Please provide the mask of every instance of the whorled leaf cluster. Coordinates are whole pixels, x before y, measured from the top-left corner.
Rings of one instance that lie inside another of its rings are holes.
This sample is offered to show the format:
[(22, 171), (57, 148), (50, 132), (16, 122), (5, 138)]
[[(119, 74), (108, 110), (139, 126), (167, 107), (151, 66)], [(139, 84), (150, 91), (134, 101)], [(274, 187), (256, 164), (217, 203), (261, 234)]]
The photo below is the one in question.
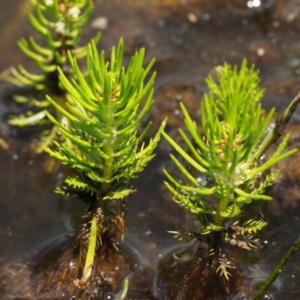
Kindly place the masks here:
[[(272, 141), (276, 127), (271, 128), (271, 119), (274, 113), (274, 108), (267, 114), (263, 111), (260, 101), (263, 95), (263, 90), (259, 88), (259, 82), (258, 71), (254, 69), (254, 66), (248, 67), (245, 59), (239, 68), (225, 64), (215, 69), (215, 79), (211, 75), (207, 79), (209, 93), (205, 95), (200, 107), (200, 124), (193, 121), (184, 105), (180, 105), (184, 118), (184, 122), (187, 132), (179, 128), (179, 133), (188, 151), (186, 151), (166, 133), (163, 135), (188, 165), (183, 164), (182, 160), (171, 154), (172, 160), (181, 173), (183, 178), (178, 178), (165, 171), (168, 180), (165, 185), (173, 195), (178, 205), (196, 217), (199, 222), (199, 235), (208, 234), (213, 232), (224, 231), (228, 240), (232, 240), (232, 235), (228, 229), (235, 219), (241, 217), (244, 206), (254, 200), (272, 200), (265, 193), (265, 189), (273, 184), (278, 172), (270, 168), (278, 162), (294, 153), (296, 149), (284, 152), (290, 134), (286, 134), (272, 155), (264, 160), (260, 160)], [(264, 227), (267, 223), (251, 220), (243, 225), (243, 232), (255, 232)], [(207, 200), (207, 196), (215, 197), (216, 203)], [(207, 177), (205, 181), (199, 180), (201, 176)], [(236, 232), (233, 236), (242, 235), (242, 232)], [(269, 169), (269, 174), (263, 173)], [(255, 228), (250, 227), (254, 224)]]
[[(27, 105), (27, 111), (19, 115), (12, 116), (8, 123), (20, 127), (36, 125), (44, 125), (47, 121), (45, 109), (51, 109), (50, 103), (46, 99), (45, 95), (48, 94), (58, 102), (63, 103), (66, 91), (59, 83), (58, 76), (57, 67), (60, 67), (68, 78), (73, 77), (72, 70), (67, 53), (70, 51), (74, 57), (79, 58), (85, 57), (88, 46), (78, 47), (82, 32), (82, 28), (89, 21), (93, 8), (93, 1), (89, 0), (30, 0), (34, 8), (34, 12), (28, 12), (28, 18), (31, 26), (40, 37), (41, 41), (37, 41), (33, 36), (27, 39), (23, 38), (18, 41), (18, 45), (22, 52), (36, 63), (39, 69), (39, 73), (32, 73), (28, 71), (21, 65), (16, 68), (11, 68), (10, 74), (1, 78), (13, 84), (29, 91), (21, 95), (17, 95), (13, 98), (18, 102)], [(41, 144), (48, 145), (52, 143), (52, 139), (56, 132), (55, 128), (53, 131), (44, 131), (44, 138)], [(98, 40), (100, 36), (95, 37)]]
[(144, 69), (143, 65), (144, 50), (137, 51), (129, 62), (127, 68), (123, 68), (123, 43), (121, 39), (118, 48), (112, 48), (110, 62), (106, 62), (104, 51), (99, 55), (94, 41), (88, 46), (86, 64), (88, 76), (84, 77), (78, 66), (76, 59), (69, 55), (75, 79), (69, 80), (59, 68), (61, 86), (69, 93), (65, 106), (61, 106), (54, 100), (49, 97), (48, 100), (63, 117), (63, 121), (56, 120), (52, 115), (48, 114), (50, 119), (65, 139), (64, 143), (55, 142), (54, 150), (47, 147), (46, 151), (64, 164), (75, 170), (77, 174), (66, 179), (65, 185), (60, 191), (65, 194), (72, 193), (83, 193), (95, 195), (100, 205), (104, 200), (116, 200), (124, 198), (133, 191), (127, 184), (138, 173), (143, 169), (154, 156), (153, 152), (160, 138), (165, 122), (161, 126), (157, 134), (147, 144), (143, 141), (151, 125), (151, 121), (139, 135), (139, 128), (144, 118), (149, 111), (153, 103), (153, 88), (155, 73), (148, 75), (154, 63), (153, 59)]

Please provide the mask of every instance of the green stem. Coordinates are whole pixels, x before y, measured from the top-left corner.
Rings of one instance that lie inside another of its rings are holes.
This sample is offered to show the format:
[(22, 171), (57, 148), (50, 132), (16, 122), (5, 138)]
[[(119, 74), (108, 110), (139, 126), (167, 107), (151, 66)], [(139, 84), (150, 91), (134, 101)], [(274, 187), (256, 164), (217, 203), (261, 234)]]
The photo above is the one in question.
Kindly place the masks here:
[(90, 235), (88, 249), (85, 263), (84, 270), (83, 274), (86, 274), (86, 280), (90, 277), (92, 268), (94, 262), (94, 258), (96, 249), (97, 233), (97, 218), (98, 217), (94, 216), (91, 222)]
[[(104, 167), (103, 177), (107, 180), (111, 179), (112, 174), (113, 156), (114, 150), (113, 146), (114, 132), (113, 126), (114, 122), (113, 112), (112, 109), (109, 103), (108, 108), (107, 116), (108, 118), (106, 129), (106, 132), (111, 136), (106, 140), (105, 153), (108, 157), (105, 161), (104, 163), (105, 169)], [(108, 192), (110, 187), (110, 183), (106, 181), (101, 183), (101, 191), (104, 196), (107, 192)]]
[(223, 218), (220, 214), (221, 211), (225, 210), (227, 206), (223, 205), (221, 205), (223, 206), (219, 205), (218, 210), (214, 218), (214, 224), (220, 226), (224, 225), (223, 224)]
[(267, 291), (270, 286), (276, 279), (278, 275), (282, 270), (292, 256), (296, 253), (299, 248), (300, 244), (300, 235), (294, 242), (293, 244), (284, 256), (273, 270), (272, 272), (259, 289), (256, 293), (253, 299), (253, 300), (258, 299), (259, 295), (260, 296)]
[(259, 148), (256, 152), (253, 157), (253, 161), (257, 161), (266, 151), (271, 145), (271, 144), (275, 142), (281, 137), (284, 132), (286, 127), (294, 112), (297, 107), (297, 106), (300, 101), (300, 92), (299, 92), (286, 109), (280, 118), (276, 120), (275, 126), (266, 137), (263, 141)]
[(97, 225), (98, 218), (97, 220), (98, 216), (97, 215), (93, 216), (93, 217), (91, 221), (90, 233), (89, 238), (88, 249), (86, 254), (85, 263), (82, 276), (81, 279), (75, 279), (74, 284), (80, 289), (82, 289), (91, 276), (93, 268), (95, 256), (97, 245), (98, 223)]
[(127, 294), (129, 283), (129, 281), (127, 277), (126, 276), (123, 283), (123, 287), (121, 295), (119, 300), (125, 300), (125, 298)]
[(225, 195), (220, 195), (220, 200), (218, 205), (218, 209), (216, 214), (214, 218), (214, 224), (222, 227), (224, 218), (221, 216), (220, 212), (222, 212), (226, 210), (228, 206), (229, 202), (229, 197), (231, 189), (228, 187), (227, 186), (225, 193)]

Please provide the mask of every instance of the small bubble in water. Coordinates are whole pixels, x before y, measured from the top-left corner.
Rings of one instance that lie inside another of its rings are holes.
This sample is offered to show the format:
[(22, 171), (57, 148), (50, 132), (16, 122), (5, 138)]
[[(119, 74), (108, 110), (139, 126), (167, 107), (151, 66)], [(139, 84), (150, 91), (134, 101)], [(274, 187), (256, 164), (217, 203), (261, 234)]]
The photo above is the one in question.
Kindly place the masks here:
[(207, 177), (205, 176), (199, 176), (197, 179), (198, 182), (204, 186), (206, 186), (208, 184)]
[(262, 243), (267, 244), (268, 244), (268, 240), (266, 240)]
[(178, 110), (176, 110), (174, 111), (175, 115), (179, 115), (180, 111)]
[(249, 1), (248, 0), (247, 5), (249, 8), (259, 7), (261, 5), (261, 1), (259, 0), (251, 0), (253, 1)]
[(210, 19), (210, 15), (209, 14), (205, 14), (202, 16), (203, 20), (208, 21)]
[(295, 19), (296, 15), (294, 13), (290, 13), (287, 17), (287, 19), (286, 17), (287, 22), (291, 22)]
[(265, 54), (265, 50), (262, 48), (258, 48), (257, 51), (257, 55), (259, 56), (263, 56)]
[(75, 264), (73, 260), (71, 260), (69, 264), (69, 265), (71, 268), (75, 267)]
[(14, 160), (17, 160), (18, 159), (18, 155), (16, 154), (14, 154), (13, 157)]
[(159, 20), (158, 22), (158, 26), (163, 27), (165, 25), (165, 21), (163, 20)]
[(242, 25), (245, 26), (249, 24), (249, 21), (247, 19), (243, 19), (242, 21)]
[(260, 158), (260, 160), (264, 160), (266, 156), (264, 153)]

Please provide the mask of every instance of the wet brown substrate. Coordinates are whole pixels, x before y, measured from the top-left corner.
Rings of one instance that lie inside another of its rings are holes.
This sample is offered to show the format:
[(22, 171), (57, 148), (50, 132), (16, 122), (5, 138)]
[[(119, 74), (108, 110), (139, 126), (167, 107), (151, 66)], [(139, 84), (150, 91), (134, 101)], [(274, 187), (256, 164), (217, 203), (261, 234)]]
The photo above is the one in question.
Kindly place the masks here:
[[(32, 257), (26, 262), (21, 262), (19, 266), (14, 264), (9, 265), (0, 272), (0, 279), (3, 284), (0, 289), (0, 294), (8, 299), (15, 299), (19, 298), (26, 299), (74, 299), (81, 300), (104, 299), (112, 299), (122, 288), (121, 284), (126, 275), (132, 271), (136, 262), (133, 257), (121, 247), (119, 247), (115, 241), (124, 232), (125, 224), (123, 207), (113, 205), (109, 205), (103, 210), (96, 208), (86, 215), (83, 219), (77, 231), (73, 237), (69, 237), (57, 245), (51, 244), (45, 249), (40, 250), (36, 255)], [(94, 259), (86, 269), (86, 260), (90, 238), (90, 231), (92, 222), (95, 222), (96, 234), (95, 238), (96, 242)], [(15, 282), (20, 282), (19, 286), (15, 286)]]
[[(199, 106), (206, 88), (204, 78), (214, 66), (224, 62), (239, 63), (243, 57), (256, 64), (261, 71), (262, 83), (266, 90), (263, 106), (268, 108), (275, 106), (279, 111), (284, 109), (299, 90), (299, 18), (299, 3), (295, 0), (261, 1), (263, 7), (248, 9), (246, 1), (233, 0), (229, 1), (218, 0), (214, 1), (197, 0), (185, 1), (174, 0), (148, 1), (134, 0), (133, 1), (95, 1), (96, 9), (93, 18), (108, 17), (108, 30), (103, 30), (99, 48), (108, 50), (122, 35), (125, 40), (125, 55), (129, 56), (139, 47), (146, 47), (147, 60), (155, 56), (157, 60), (155, 67), (158, 73), (156, 85), (155, 104), (151, 114), (155, 130), (166, 115), (169, 119), (167, 131), (176, 138), (177, 130), (182, 124), (182, 116), (178, 109), (180, 101), (186, 105), (195, 119), (199, 120)], [(33, 157), (28, 151), (23, 150), (25, 142), (9, 143), (10, 150), (0, 149), (1, 166), (0, 233), (1, 244), (0, 262), (5, 264), (1, 271), (0, 299), (15, 299), (22, 294), (24, 299), (63, 299), (61, 292), (71, 295), (77, 291), (71, 277), (81, 278), (82, 266), (73, 269), (67, 265), (75, 262), (65, 241), (52, 243), (40, 252), (27, 256), (28, 251), (35, 247), (40, 249), (40, 244), (65, 232), (60, 218), (70, 213), (70, 207), (77, 205), (76, 201), (68, 204), (52, 194), (55, 186), (59, 185), (64, 175), (62, 171), (57, 178), (44, 179), (43, 166), (46, 160), (45, 155)], [(157, 151), (157, 157), (133, 184), (138, 191), (129, 198), (128, 231), (139, 242), (135, 244), (141, 253), (144, 263), (129, 276), (130, 282), (127, 300), (156, 299), (155, 285), (157, 274), (157, 259), (164, 249), (177, 243), (167, 231), (176, 228), (188, 228), (187, 218), (173, 202), (163, 185), (162, 168), (172, 168), (168, 156), (170, 148), (163, 140)], [(269, 191), (274, 199), (271, 203), (258, 203), (253, 210), (262, 212), (269, 225), (261, 234), (262, 248), (259, 254), (253, 254), (252, 258), (246, 257), (247, 264), (258, 263), (264, 272), (254, 275), (251, 280), (264, 279), (297, 236), (299, 227), (299, 163), (300, 155), (296, 154), (281, 164), (281, 175), (274, 187)], [(16, 46), (18, 37), (31, 35), (25, 16), (25, 1), (21, 0), (1, 1), (2, 23), (3, 31), (1, 47), (1, 69), (23, 62), (33, 71), (37, 68), (22, 56)], [(273, 300), (292, 300), (300, 298), (299, 281), (300, 276), (299, 257), (297, 253), (278, 278), (282, 283), (274, 293)], [(177, 261), (170, 261), (160, 273), (165, 282), (182, 282), (179, 286), (190, 286), (188, 282), (180, 280), (186, 274), (196, 274), (204, 270), (210, 284), (216, 280), (207, 268), (192, 259), (179, 265)], [(109, 246), (101, 253), (96, 265), (102, 265), (112, 277), (113, 266), (102, 261), (107, 258), (120, 263), (124, 273), (119, 273), (118, 291), (122, 286), (122, 278), (131, 268), (131, 263)], [(65, 269), (56, 270), (52, 281), (43, 282), (47, 277), (37, 270), (46, 272), (51, 260), (56, 269), (63, 264)], [(286, 130), (292, 132), (291, 147), (299, 147), (299, 124)], [(4, 121), (0, 126), (0, 137), (9, 142), (13, 140), (8, 125)], [(88, 26), (85, 30), (84, 44), (94, 35), (95, 30)], [(173, 293), (165, 284), (161, 300)], [(7, 113), (7, 108), (0, 102), (1, 116)], [(300, 117), (297, 111), (292, 122), (299, 123)], [(180, 270), (180, 276), (168, 266), (177, 263), (173, 270)], [(52, 285), (57, 292), (46, 288)], [(56, 257), (57, 261), (53, 258), (45, 259), (50, 255)], [(35, 295), (43, 290), (42, 296)], [(43, 257), (45, 264), (40, 265)], [(68, 270), (67, 277), (63, 270)], [(51, 248), (53, 253), (47, 254)], [(17, 260), (18, 255), (23, 256)]]
[[(225, 300), (244, 300), (248, 298), (250, 286), (245, 285), (245, 278), (250, 275), (244, 266), (234, 259), (229, 258), (223, 261), (227, 267), (227, 270), (229, 274), (227, 279), (217, 271), (217, 266), (213, 266), (212, 257), (208, 255), (207, 249), (193, 247), (189, 249), (179, 249), (175, 252), (171, 252), (165, 259), (160, 262), (158, 280), (158, 290), (160, 295), (159, 299), (172, 300), (197, 300), (202, 299)], [(234, 253), (231, 252), (228, 257), (234, 257)]]
[(12, 264), (3, 269), (0, 275), (0, 279), (2, 283), (0, 291), (1, 295), (1, 299), (78, 299), (86, 300), (91, 299), (112, 299), (117, 292), (122, 289), (122, 281), (127, 274), (133, 269), (134, 262), (130, 255), (120, 248), (118, 250), (112, 245), (103, 247), (97, 252), (94, 263), (91, 277), (87, 282), (84, 288), (78, 288), (73, 280), (82, 278), (82, 265), (78, 261), (78, 254), (73, 252), (68, 241), (63, 244), (53, 249), (48, 249), (47, 253), (36, 261), (30, 261), (27, 263)]

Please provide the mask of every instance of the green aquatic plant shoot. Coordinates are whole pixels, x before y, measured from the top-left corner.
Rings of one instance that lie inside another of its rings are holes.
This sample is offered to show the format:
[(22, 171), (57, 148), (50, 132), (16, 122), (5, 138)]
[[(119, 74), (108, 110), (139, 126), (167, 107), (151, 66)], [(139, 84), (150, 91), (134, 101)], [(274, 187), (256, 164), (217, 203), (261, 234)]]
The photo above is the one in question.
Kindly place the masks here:
[[(145, 84), (145, 80), (153, 65), (153, 59), (145, 69), (142, 66), (144, 55), (144, 49), (137, 52), (130, 62), (127, 69), (122, 66), (123, 50), (123, 41), (121, 40), (117, 49), (113, 48), (111, 55), (111, 60), (108, 65), (104, 58), (104, 51), (99, 55), (94, 41), (89, 46), (87, 61), (88, 77), (85, 78), (79, 68), (76, 60), (69, 55), (75, 75), (75, 79), (70, 81), (59, 68), (61, 83), (70, 95), (64, 108), (48, 96), (49, 102), (68, 120), (67, 125), (63, 122), (61, 123), (48, 112), (48, 117), (66, 139), (66, 143), (55, 142), (55, 149), (46, 148), (47, 152), (71, 168), (77, 171), (78, 175), (67, 178), (65, 182), (66, 186), (59, 191), (67, 195), (70, 188), (97, 196), (97, 204), (101, 206), (105, 200), (120, 200), (134, 191), (130, 188), (124, 189), (125, 185), (142, 170), (154, 156), (153, 151), (158, 143), (165, 121), (156, 135), (147, 146), (144, 141), (146, 135), (151, 125), (151, 121), (139, 135), (137, 134), (139, 126), (153, 105), (153, 86), (155, 75), (154, 72)], [(143, 107), (139, 110), (141, 104), (146, 97)]]
[[(82, 33), (82, 29), (89, 20), (93, 9), (93, 2), (90, 0), (31, 0), (35, 13), (29, 12), (28, 17), (31, 26), (40, 37), (41, 42), (37, 42), (33, 36), (28, 39), (23, 38), (18, 42), (18, 46), (25, 55), (34, 61), (39, 69), (39, 72), (34, 74), (28, 71), (21, 65), (16, 68), (11, 68), (9, 75), (2, 76), (2, 79), (11, 83), (23, 89), (22, 94), (13, 96), (16, 102), (25, 105), (27, 110), (23, 113), (12, 116), (9, 120), (9, 124), (20, 127), (26, 127), (39, 126), (41, 131), (41, 140), (37, 152), (42, 151), (42, 146), (50, 146), (57, 132), (57, 128), (46, 126), (49, 122), (46, 116), (46, 110), (50, 110), (58, 118), (60, 118), (59, 114), (54, 111), (50, 104), (46, 99), (46, 95), (51, 95), (52, 98), (63, 106), (66, 98), (68, 96), (63, 86), (59, 83), (57, 67), (60, 67), (68, 78), (72, 78), (73, 74), (67, 54), (69, 50), (75, 58), (81, 58), (86, 56), (87, 46), (78, 47)], [(99, 40), (100, 34), (95, 38)]]
[(171, 158), (183, 177), (176, 177), (165, 171), (167, 179), (166, 186), (173, 196), (178, 205), (193, 216), (197, 222), (195, 233), (177, 231), (172, 233), (178, 236), (183, 236), (200, 239), (211, 235), (213, 243), (209, 246), (210, 254), (217, 263), (216, 270), (227, 279), (230, 274), (226, 262), (224, 249), (226, 244), (250, 250), (255, 247), (258, 241), (253, 235), (267, 225), (262, 216), (247, 219), (243, 216), (245, 207), (253, 201), (261, 200), (270, 201), (271, 197), (266, 194), (266, 188), (273, 184), (279, 172), (272, 167), (282, 160), (296, 152), (296, 149), (284, 151), (291, 135), (286, 134), (273, 152), (266, 155), (266, 151), (281, 135), (297, 103), (293, 102), (289, 107), (282, 118), (273, 126), (271, 120), (274, 114), (275, 108), (266, 114), (262, 108), (260, 101), (263, 95), (263, 91), (259, 86), (259, 76), (253, 65), (249, 67), (245, 59), (239, 68), (225, 64), (216, 68), (215, 73), (216, 78), (209, 76), (206, 81), (209, 88), (209, 93), (205, 95), (200, 107), (200, 124), (193, 121), (184, 105), (180, 104), (186, 130), (179, 129), (179, 133), (187, 150), (167, 134), (163, 133), (165, 138), (180, 156), (183, 160), (171, 154)]
[(88, 46), (86, 62), (88, 76), (84, 76), (78, 65), (77, 61), (69, 51), (69, 57), (74, 75), (72, 80), (68, 79), (59, 68), (60, 82), (69, 95), (64, 107), (48, 96), (48, 100), (67, 121), (61, 122), (48, 112), (48, 117), (64, 137), (65, 142), (54, 141), (54, 148), (46, 147), (46, 152), (74, 170), (75, 174), (66, 179), (63, 187), (58, 189), (59, 193), (76, 197), (88, 204), (88, 223), (90, 227), (89, 232), (84, 238), (87, 242), (82, 243), (78, 238), (80, 250), (84, 257), (83, 276), (74, 282), (78, 287), (83, 288), (91, 275), (95, 255), (104, 242), (109, 243), (113, 242), (124, 234), (125, 224), (124, 198), (135, 191), (128, 185), (131, 179), (137, 176), (145, 167), (154, 156), (153, 152), (160, 138), (165, 125), (165, 120), (161, 125), (156, 135), (146, 144), (145, 138), (151, 126), (150, 121), (142, 131), (140, 126), (153, 104), (153, 88), (155, 73), (149, 74), (155, 60), (151, 60), (144, 69), (143, 64), (145, 49), (136, 52), (130, 61), (127, 68), (123, 67), (123, 40), (121, 39), (117, 48), (112, 49), (110, 62), (105, 62), (105, 52), (99, 54), (94, 41)]

